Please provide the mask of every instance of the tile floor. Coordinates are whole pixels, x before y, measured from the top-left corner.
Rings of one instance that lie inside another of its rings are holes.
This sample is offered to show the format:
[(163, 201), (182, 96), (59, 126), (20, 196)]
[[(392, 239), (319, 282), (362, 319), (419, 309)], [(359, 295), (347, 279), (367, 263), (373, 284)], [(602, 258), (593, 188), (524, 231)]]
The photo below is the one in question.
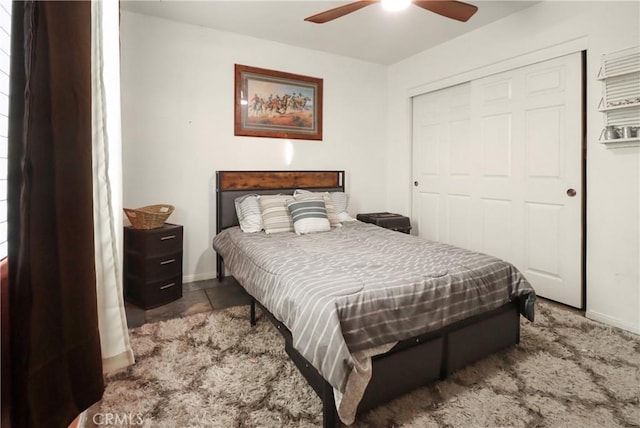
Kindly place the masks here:
[(125, 302), (125, 309), (129, 328), (139, 327), (143, 324), (205, 312), (240, 305), (249, 304), (250, 300), (249, 296), (233, 277), (226, 277), (221, 283), (216, 279), (206, 280), (183, 284), (183, 294), (182, 298), (156, 308), (145, 310), (136, 306), (129, 302)]

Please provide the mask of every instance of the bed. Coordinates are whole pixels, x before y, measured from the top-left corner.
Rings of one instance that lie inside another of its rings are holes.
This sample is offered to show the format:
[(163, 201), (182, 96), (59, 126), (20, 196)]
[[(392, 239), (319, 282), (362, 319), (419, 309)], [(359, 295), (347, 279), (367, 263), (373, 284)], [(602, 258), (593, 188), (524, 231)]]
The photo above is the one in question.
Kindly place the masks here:
[(322, 400), (324, 427), (335, 427), (339, 421), (351, 424), (356, 415), (434, 380), (444, 378), (458, 368), (519, 342), (520, 313), (532, 320), (535, 293), (524, 277), (511, 265), (493, 257), (391, 231), (357, 221), (348, 222), (327, 232), (298, 235), (291, 232), (272, 234), (243, 232), (239, 229), (234, 200), (248, 194), (268, 195), (293, 193), (298, 189), (315, 192), (345, 192), (345, 171), (218, 171), (216, 175), (217, 231), (213, 244), (217, 254), (218, 278), (223, 279), (226, 266), (251, 297), (251, 323), (256, 324), (256, 306), (268, 317), (285, 339), (285, 351)]

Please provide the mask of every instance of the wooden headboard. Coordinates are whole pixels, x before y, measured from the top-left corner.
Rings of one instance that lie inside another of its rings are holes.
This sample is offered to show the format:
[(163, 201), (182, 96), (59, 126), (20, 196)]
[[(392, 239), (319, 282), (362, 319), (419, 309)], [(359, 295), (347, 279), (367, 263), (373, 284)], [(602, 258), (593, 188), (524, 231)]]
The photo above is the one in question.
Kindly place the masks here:
[(216, 192), (217, 216), (216, 229), (217, 233), (226, 228), (238, 225), (238, 221), (235, 210), (234, 200), (238, 197), (248, 194), (291, 194), (297, 189), (303, 189), (313, 191), (344, 191), (345, 186), (344, 171), (216, 171)]
[[(345, 175), (344, 171), (216, 171), (216, 233), (238, 224), (234, 201), (238, 197), (248, 194), (291, 194), (297, 189), (303, 189), (313, 191), (345, 191)], [(218, 277), (221, 278), (222, 266), (222, 259), (217, 255), (217, 263)]]

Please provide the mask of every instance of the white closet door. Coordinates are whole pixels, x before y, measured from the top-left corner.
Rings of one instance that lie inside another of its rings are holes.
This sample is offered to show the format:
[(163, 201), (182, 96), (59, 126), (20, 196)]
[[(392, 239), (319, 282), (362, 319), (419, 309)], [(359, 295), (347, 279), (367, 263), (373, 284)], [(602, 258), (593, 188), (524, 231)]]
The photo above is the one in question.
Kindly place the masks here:
[(582, 125), (581, 56), (577, 53), (502, 73), (416, 97), (413, 101), (413, 222), (420, 236), (491, 254), (511, 262), (521, 270), (541, 296), (580, 308), (582, 301)]

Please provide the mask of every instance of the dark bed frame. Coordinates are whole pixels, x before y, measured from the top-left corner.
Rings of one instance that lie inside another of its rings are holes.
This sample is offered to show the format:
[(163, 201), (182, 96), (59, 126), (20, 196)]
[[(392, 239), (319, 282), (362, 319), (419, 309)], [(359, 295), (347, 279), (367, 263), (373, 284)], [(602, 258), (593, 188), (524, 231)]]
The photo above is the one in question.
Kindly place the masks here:
[[(519, 343), (520, 327), (518, 303), (514, 301), (488, 312), (462, 320), (435, 331), (399, 342), (389, 352), (372, 357), (372, 377), (358, 407), (358, 414), (438, 379), (444, 379), (453, 371), (505, 348)], [(238, 225), (234, 202), (235, 198), (247, 194), (291, 194), (297, 188), (315, 191), (345, 191), (345, 171), (217, 171), (216, 176), (217, 233), (226, 228)], [(332, 387), (319, 373), (293, 346), (291, 331), (251, 296), (251, 325), (256, 323), (256, 305), (260, 308), (285, 339), (285, 351), (323, 402), (323, 424), (325, 428), (334, 427), (339, 423)], [(217, 255), (217, 273), (219, 281), (225, 277), (222, 257)]]

